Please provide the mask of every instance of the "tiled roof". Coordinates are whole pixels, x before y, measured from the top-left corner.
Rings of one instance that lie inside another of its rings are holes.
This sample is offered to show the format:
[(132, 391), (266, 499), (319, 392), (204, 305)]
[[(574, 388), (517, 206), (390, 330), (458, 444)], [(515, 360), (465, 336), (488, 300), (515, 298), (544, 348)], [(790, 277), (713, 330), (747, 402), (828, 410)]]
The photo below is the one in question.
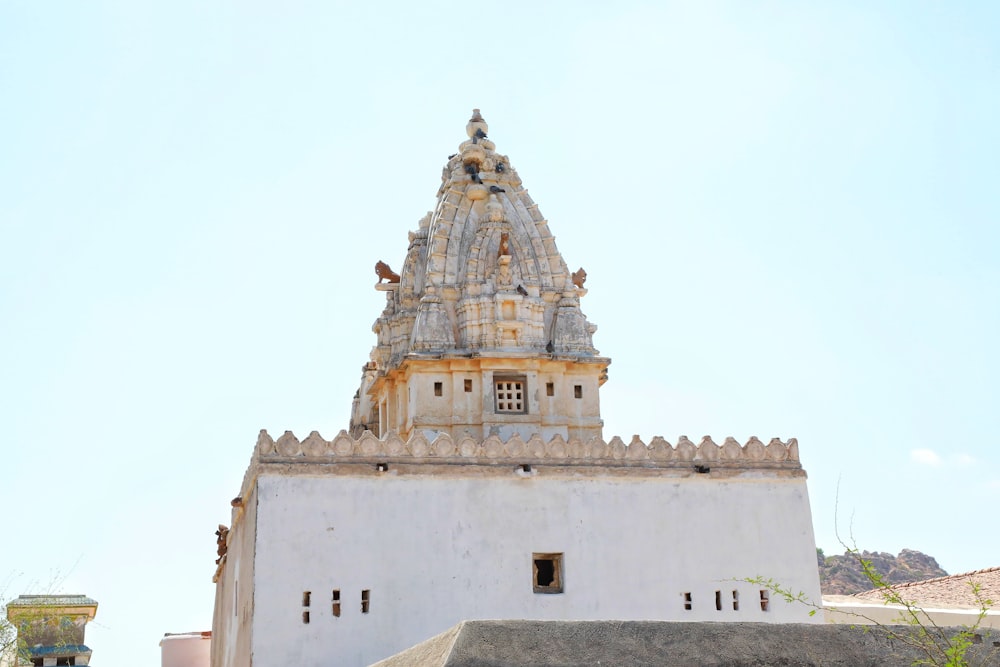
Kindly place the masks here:
[[(979, 608), (982, 603), (989, 600), (993, 601), (992, 608), (1000, 608), (1000, 566), (976, 571), (896, 585), (891, 587), (903, 600), (914, 603), (922, 607), (932, 607), (937, 606)], [(853, 596), (862, 599), (884, 601), (884, 595), (878, 588)], [(970, 582), (978, 584), (980, 590), (978, 600)]]
[(92, 654), (92, 649), (85, 645), (80, 644), (78, 645), (64, 645), (44, 646), (28, 647), (28, 652), (31, 657), (52, 656), (75, 656), (83, 654)]
[(96, 607), (98, 603), (94, 600), (86, 596), (82, 595), (70, 594), (72, 595), (21, 595), (16, 599), (8, 603), (8, 607), (39, 607), (43, 606), (74, 607), (80, 606), (89, 607)]

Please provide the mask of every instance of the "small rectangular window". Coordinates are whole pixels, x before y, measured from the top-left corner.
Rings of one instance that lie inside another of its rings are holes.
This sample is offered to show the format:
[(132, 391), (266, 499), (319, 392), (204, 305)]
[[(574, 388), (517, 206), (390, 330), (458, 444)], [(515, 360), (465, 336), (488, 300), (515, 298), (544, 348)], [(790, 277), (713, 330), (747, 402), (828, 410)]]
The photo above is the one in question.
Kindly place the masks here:
[(309, 624), (310, 622), (310, 612), (308, 611), (303, 611), (302, 614), (302, 623), (305, 624)]
[(465, 379), (464, 382), (464, 390), (467, 394), (472, 392), (472, 380), (470, 379)]
[(732, 592), (732, 602), (734, 611), (739, 611), (739, 598), (738, 591), (734, 590)]
[(309, 607), (311, 600), (311, 592), (305, 591), (302, 595), (302, 607)]
[(443, 382), (434, 382), (434, 396), (439, 397), (443, 395)]
[(760, 604), (761, 610), (765, 612), (769, 610), (769, 595), (767, 590), (760, 590)]
[(546, 385), (546, 394), (549, 398), (550, 397), (554, 396), (554, 383), (552, 382), (547, 382)]
[(563, 553), (534, 553), (532, 557), (533, 567), (533, 592), (546, 594), (563, 593)]
[(495, 384), (495, 411), (498, 413), (512, 413), (523, 414), (527, 412), (525, 381), (523, 378), (514, 378), (510, 379), (496, 379)]
[(341, 604), (340, 589), (333, 589), (332, 594), (332, 613), (334, 617), (340, 617), (341, 613)]
[(722, 610), (722, 602), (721, 591), (715, 591), (715, 600), (717, 612)]
[(684, 603), (684, 610), (692, 610), (693, 606), (692, 595), (690, 592), (683, 593)]
[(361, 595), (361, 610), (363, 614), (369, 613), (370, 609), (370, 589), (363, 589)]
[(579, 399), (581, 399), (583, 393), (582, 389), (582, 385), (574, 385), (574, 398)]

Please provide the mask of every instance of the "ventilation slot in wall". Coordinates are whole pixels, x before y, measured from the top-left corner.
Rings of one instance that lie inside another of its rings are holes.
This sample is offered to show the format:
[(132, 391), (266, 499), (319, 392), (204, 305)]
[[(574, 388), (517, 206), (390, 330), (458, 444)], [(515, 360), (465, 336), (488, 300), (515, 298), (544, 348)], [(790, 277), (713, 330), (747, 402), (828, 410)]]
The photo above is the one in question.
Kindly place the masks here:
[(361, 593), (361, 610), (363, 614), (369, 613), (370, 609), (370, 589), (364, 589)]
[(722, 604), (721, 591), (716, 590), (715, 593), (715, 603), (717, 612), (722, 610)]
[(692, 597), (692, 593), (688, 592), (683, 593), (684, 603), (684, 610), (692, 610), (693, 606)]
[(739, 610), (739, 598), (738, 591), (734, 590), (732, 592), (732, 603), (734, 612)]
[(765, 612), (769, 610), (769, 595), (767, 590), (760, 590), (760, 604), (761, 610)]
[(340, 617), (341, 613), (341, 602), (340, 589), (333, 589), (332, 594), (332, 613), (334, 617)]

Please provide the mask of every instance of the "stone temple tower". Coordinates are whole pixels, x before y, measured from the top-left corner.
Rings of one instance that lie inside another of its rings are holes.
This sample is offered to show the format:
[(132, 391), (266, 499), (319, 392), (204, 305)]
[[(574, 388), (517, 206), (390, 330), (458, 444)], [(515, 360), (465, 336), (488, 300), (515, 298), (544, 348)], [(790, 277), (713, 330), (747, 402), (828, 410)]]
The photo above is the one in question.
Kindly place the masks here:
[(589, 323), (580, 308), (586, 275), (582, 268), (572, 275), (557, 248), (550, 227), (531, 198), (507, 156), (495, 152), (495, 144), (487, 138), (488, 127), (477, 108), (466, 127), (467, 139), (444, 168), (435, 211), (426, 215), (410, 238), (406, 258), (398, 275), (380, 263), (379, 290), (386, 292), (386, 307), (373, 326), (377, 339), (354, 404), (350, 433), (359, 437), (366, 429), (378, 435), (394, 432), (404, 439), (417, 432), (432, 440), (439, 433), (477, 438), (495, 435), (505, 439), (513, 435), (588, 439), (602, 435), (598, 391), (606, 379), (609, 360), (598, 353), (591, 338), (597, 326)]
[(302, 440), (288, 431), (276, 438), (261, 430), (233, 509), (230, 528), (219, 526), (212, 667), (367, 665), (406, 649), (461, 622), (475, 619), (811, 622), (807, 607), (772, 598), (749, 579), (768, 577), (819, 602), (820, 593), (806, 483), (795, 440), (678, 440), (603, 437), (599, 395), (610, 362), (593, 347), (594, 329), (580, 309), (586, 273), (568, 269), (544, 220), (507, 157), (497, 152), (478, 110), (466, 126), (467, 138), (445, 165), (435, 210), (419, 221), (398, 274), (382, 261), (375, 267), (387, 304), (373, 325), (376, 341), (355, 398), (350, 425), (328, 441), (315, 430)]

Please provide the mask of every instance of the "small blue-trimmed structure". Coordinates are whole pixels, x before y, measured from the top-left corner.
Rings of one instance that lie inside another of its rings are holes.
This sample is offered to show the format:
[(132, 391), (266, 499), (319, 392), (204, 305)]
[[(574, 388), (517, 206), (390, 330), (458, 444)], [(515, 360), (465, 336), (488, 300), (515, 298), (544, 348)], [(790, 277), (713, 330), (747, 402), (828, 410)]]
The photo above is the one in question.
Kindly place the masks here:
[(7, 604), (7, 618), (18, 631), (17, 652), (14, 664), (18, 666), (66, 666), (89, 665), (92, 651), (84, 642), (86, 624), (95, 617), (98, 603), (85, 595), (22, 595)]

